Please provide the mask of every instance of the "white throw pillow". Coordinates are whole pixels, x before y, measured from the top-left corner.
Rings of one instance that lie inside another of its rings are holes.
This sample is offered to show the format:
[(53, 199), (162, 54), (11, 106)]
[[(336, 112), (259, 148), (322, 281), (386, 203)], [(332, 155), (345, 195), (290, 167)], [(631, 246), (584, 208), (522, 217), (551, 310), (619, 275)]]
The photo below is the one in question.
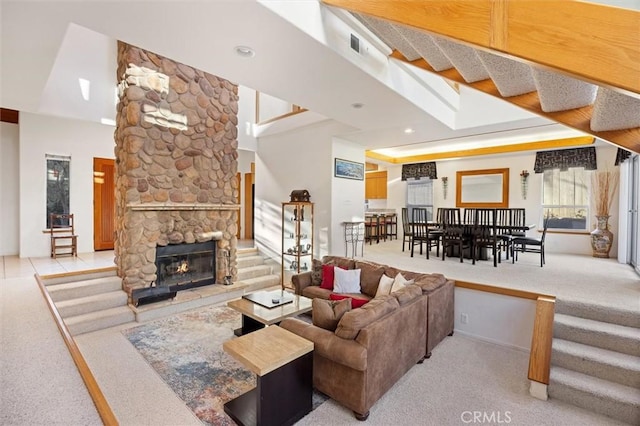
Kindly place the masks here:
[(393, 278), (386, 276), (388, 275), (383, 274), (380, 279), (379, 283), (375, 297), (377, 297), (383, 295), (389, 295), (391, 291), (392, 286), (395, 280)]
[(345, 270), (338, 267), (334, 267), (334, 286), (333, 293), (360, 293), (360, 276), (361, 270), (359, 269)]
[(401, 273), (398, 273), (395, 278), (393, 283), (391, 287), (390, 293), (392, 293), (399, 290), (405, 286), (405, 285), (409, 285), (414, 283), (414, 280), (406, 280)]

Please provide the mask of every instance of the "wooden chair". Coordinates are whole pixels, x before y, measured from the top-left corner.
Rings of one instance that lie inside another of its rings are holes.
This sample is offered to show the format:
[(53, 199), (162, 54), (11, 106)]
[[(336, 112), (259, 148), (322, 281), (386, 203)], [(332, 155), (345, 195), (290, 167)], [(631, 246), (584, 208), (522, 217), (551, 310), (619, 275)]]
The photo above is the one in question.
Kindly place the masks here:
[(545, 239), (547, 231), (549, 219), (548, 214), (544, 220), (544, 226), (541, 238), (523, 237), (514, 237), (512, 245), (512, 264), (517, 260), (517, 252), (523, 252), (540, 253), (540, 265), (542, 268), (545, 263)]
[(402, 219), (403, 241), (402, 251), (405, 252), (405, 243), (409, 243), (409, 247), (412, 247), (412, 233), (411, 224), (408, 215), (408, 208), (404, 207), (401, 210)]
[(500, 260), (498, 248), (499, 247), (497, 231), (496, 214), (496, 209), (486, 208), (475, 209), (474, 222), (471, 235), (472, 251), (472, 261), (473, 265), (479, 257), (479, 251), (483, 248), (492, 248), (493, 262), (495, 268)]
[(68, 255), (77, 256), (77, 235), (75, 234), (74, 221), (74, 214), (50, 214), (50, 227), (51, 253), (51, 257), (55, 258), (59, 255)]
[(412, 221), (411, 226), (412, 232), (411, 257), (413, 257), (415, 244), (419, 244), (420, 248), (420, 254), (422, 254), (422, 247), (423, 243), (426, 243), (426, 258), (429, 259), (429, 255), (431, 248), (435, 246), (437, 250), (437, 256), (439, 256), (439, 250), (440, 234), (430, 234), (427, 219), (427, 208), (413, 208), (412, 213)]
[(456, 208), (454, 209), (444, 208), (442, 211), (442, 233), (441, 237), (442, 249), (442, 260), (444, 261), (447, 250), (450, 246), (452, 252), (454, 247), (457, 247), (461, 264), (463, 261), (463, 250), (466, 248), (471, 248), (471, 243), (469, 238), (465, 231), (465, 227), (461, 221), (460, 210)]

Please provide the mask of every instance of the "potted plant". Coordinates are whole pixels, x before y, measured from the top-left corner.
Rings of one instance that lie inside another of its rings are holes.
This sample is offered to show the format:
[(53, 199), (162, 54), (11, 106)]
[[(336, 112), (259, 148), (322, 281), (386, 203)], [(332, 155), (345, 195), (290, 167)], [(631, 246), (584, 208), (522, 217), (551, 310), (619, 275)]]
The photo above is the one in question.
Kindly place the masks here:
[(610, 216), (610, 210), (619, 182), (619, 175), (617, 171), (596, 171), (592, 176), (592, 190), (594, 197), (597, 226), (591, 233), (591, 243), (594, 257), (608, 258), (613, 241), (613, 235), (608, 226), (608, 220)]

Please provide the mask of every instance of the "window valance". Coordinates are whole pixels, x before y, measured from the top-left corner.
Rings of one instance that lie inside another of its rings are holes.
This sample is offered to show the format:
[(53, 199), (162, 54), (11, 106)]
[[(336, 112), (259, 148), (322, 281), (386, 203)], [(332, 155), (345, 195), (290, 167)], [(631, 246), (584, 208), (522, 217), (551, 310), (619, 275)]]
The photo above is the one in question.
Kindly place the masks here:
[(534, 169), (535, 173), (543, 173), (545, 170), (558, 169), (565, 171), (573, 167), (583, 167), (587, 170), (597, 170), (596, 153), (595, 147), (586, 147), (584, 148), (576, 148), (560, 150), (537, 152), (535, 162)]
[(628, 151), (618, 147), (615, 162), (615, 166), (617, 166), (628, 158), (629, 158), (631, 154), (632, 153)]
[(435, 162), (424, 162), (426, 163), (404, 164), (402, 166), (402, 175), (401, 180), (405, 181), (410, 178), (417, 179), (424, 177), (428, 177), (432, 179), (437, 179), (437, 171)]

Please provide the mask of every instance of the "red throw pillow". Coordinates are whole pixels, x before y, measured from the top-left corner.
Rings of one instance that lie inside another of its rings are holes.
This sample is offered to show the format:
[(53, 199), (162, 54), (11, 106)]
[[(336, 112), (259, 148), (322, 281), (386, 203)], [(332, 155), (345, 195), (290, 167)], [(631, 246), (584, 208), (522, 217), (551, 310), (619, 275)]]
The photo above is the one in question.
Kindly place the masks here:
[[(334, 269), (335, 265), (331, 264), (322, 264), (322, 280), (320, 286), (320, 288), (331, 290), (335, 289), (334, 288)], [(342, 267), (341, 267), (343, 269), (347, 269)]]
[(352, 309), (355, 309), (360, 307), (367, 303), (370, 300), (354, 298), (349, 296), (337, 294), (332, 293), (331, 295), (330, 293), (330, 300), (340, 300), (348, 298), (349, 298), (353, 299), (351, 301)]
[(320, 288), (331, 290), (333, 290), (334, 284), (334, 265), (328, 265), (322, 264), (322, 280), (320, 286)]

